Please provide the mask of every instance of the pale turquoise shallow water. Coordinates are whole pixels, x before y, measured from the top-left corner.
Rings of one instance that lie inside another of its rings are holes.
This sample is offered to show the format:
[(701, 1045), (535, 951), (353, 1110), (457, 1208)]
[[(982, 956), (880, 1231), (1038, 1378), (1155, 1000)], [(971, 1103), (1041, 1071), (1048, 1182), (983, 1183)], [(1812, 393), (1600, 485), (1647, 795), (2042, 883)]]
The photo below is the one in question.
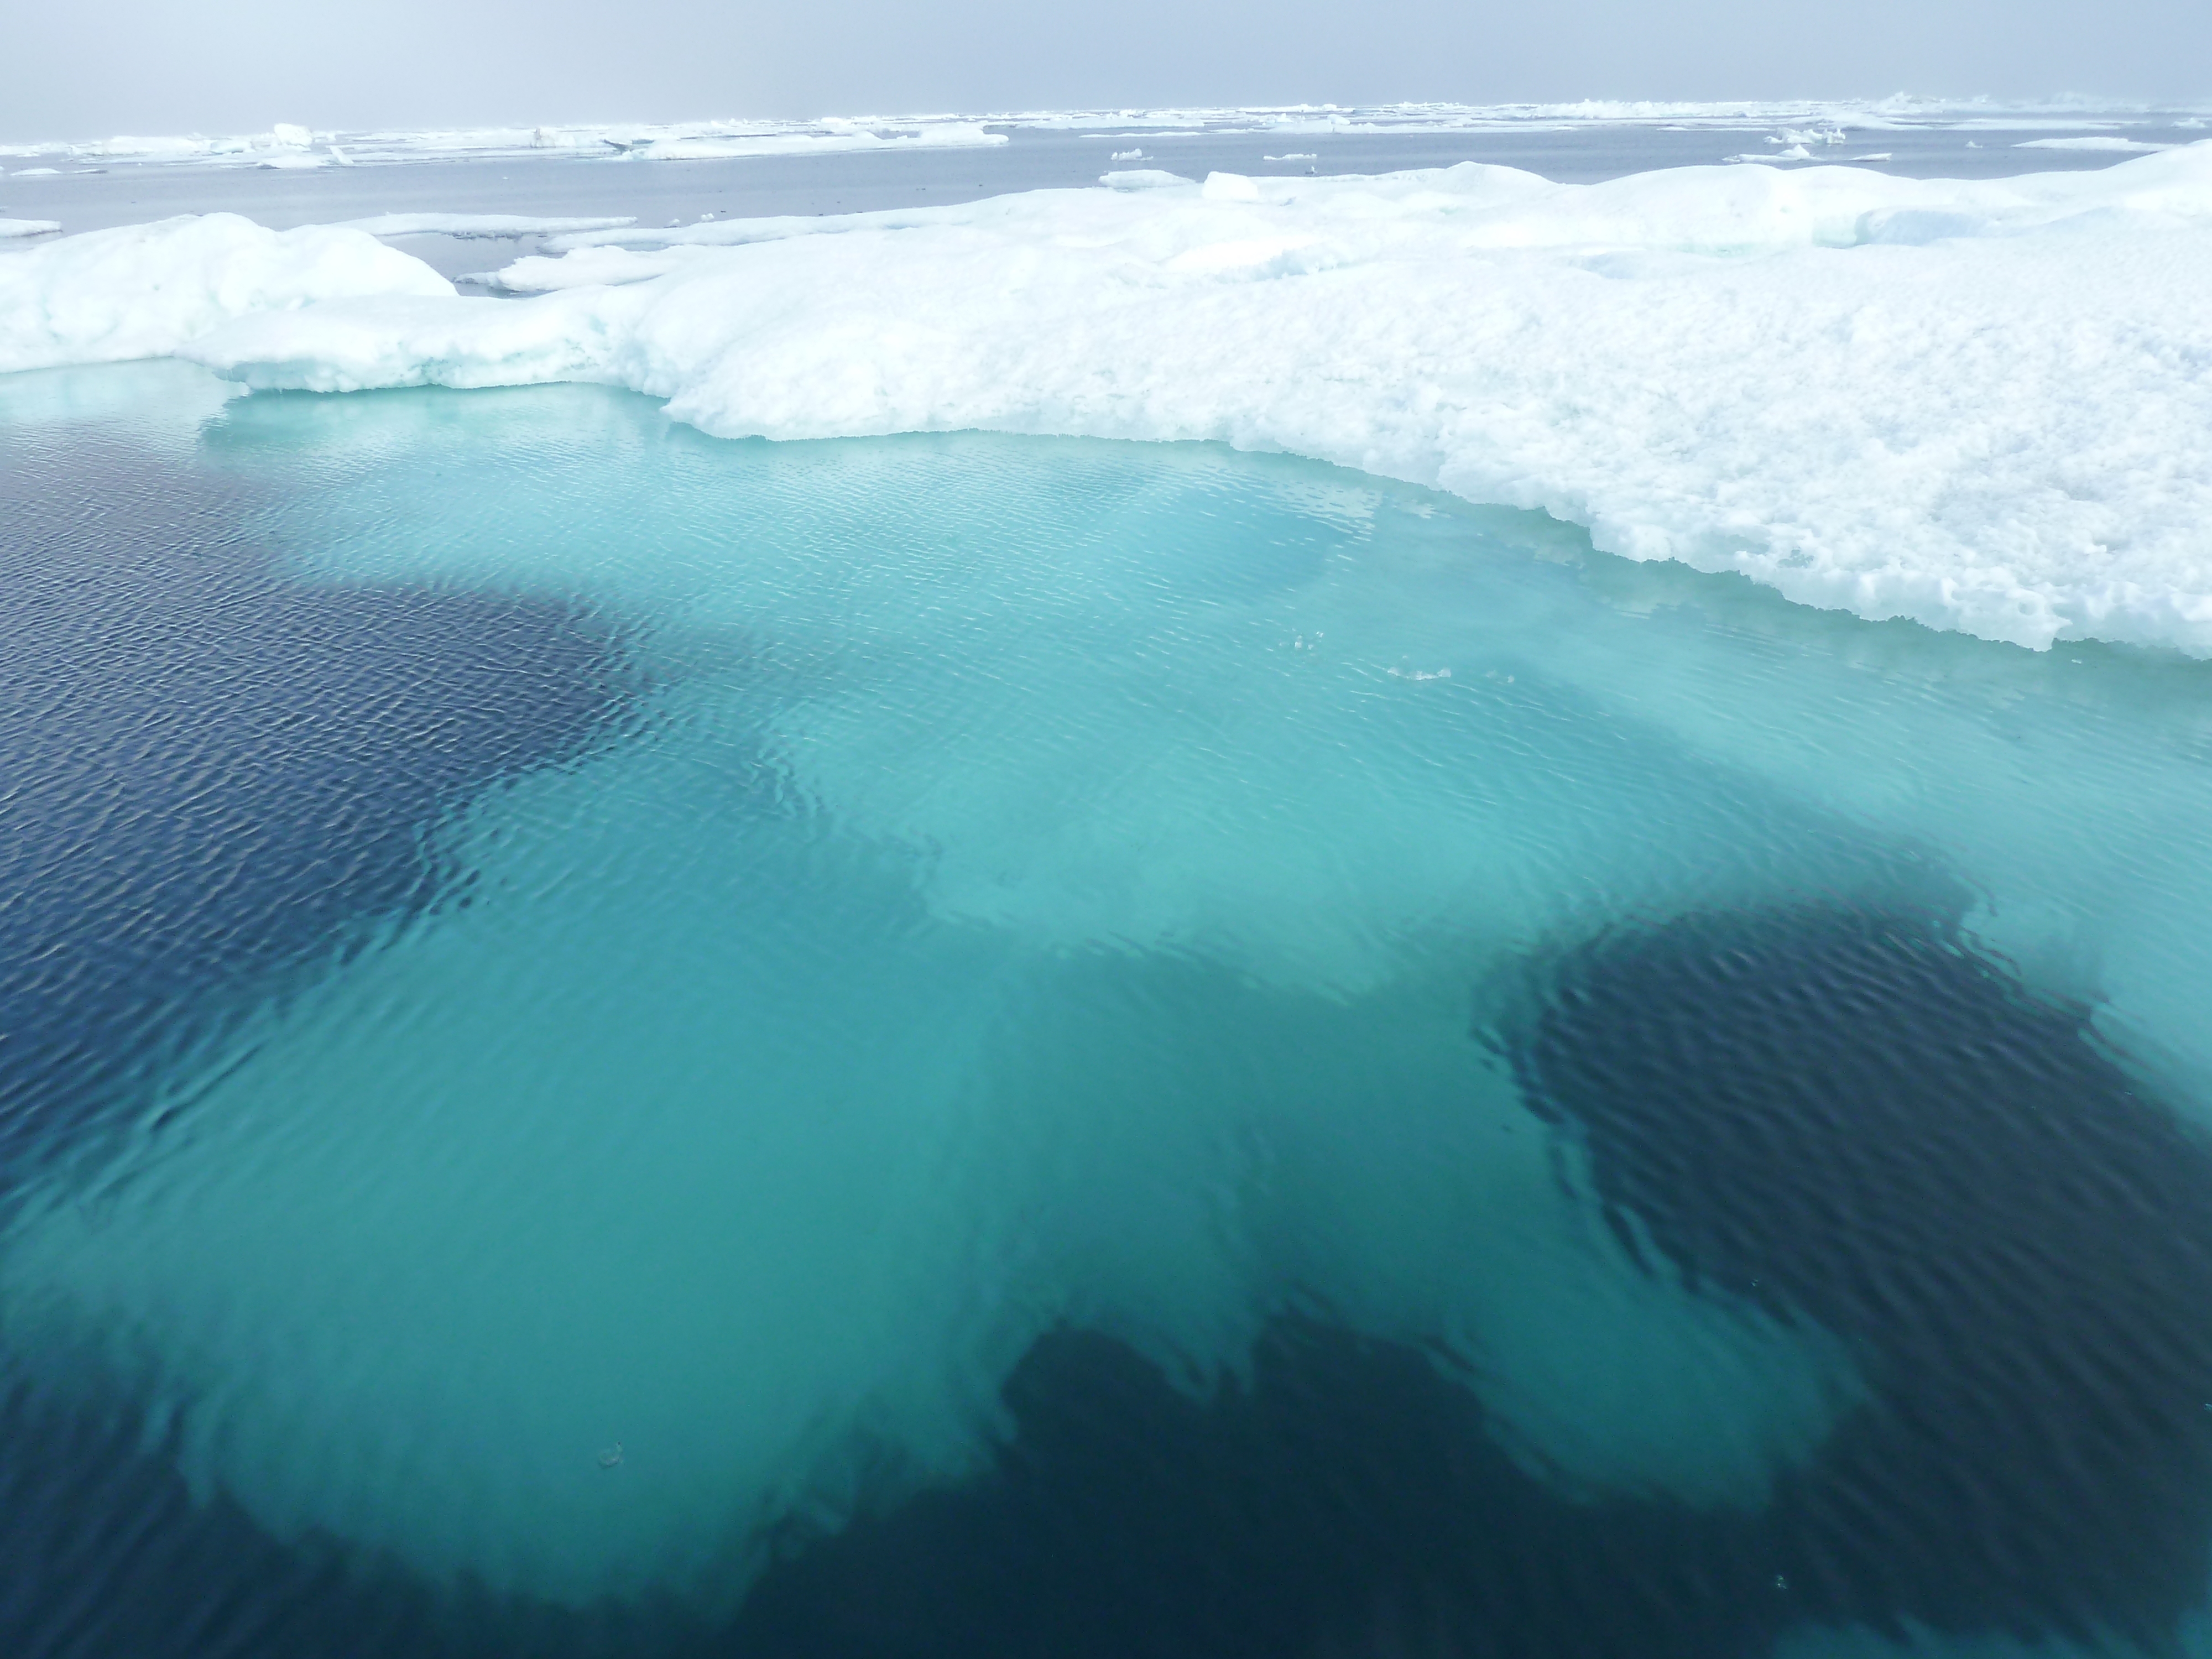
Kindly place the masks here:
[[(1489, 1443), (1569, 1506), (1654, 1502), (1755, 1519), (1882, 1390), (1881, 1361), (1841, 1322), (1706, 1270), (1597, 1200), (1587, 1143), (1537, 1102), (1515, 1048), (1534, 973), (1592, 941), (1709, 916), (1917, 915), (2034, 1005), (2073, 1009), (2192, 1137), (2207, 1103), (2212, 955), (2212, 668), (2094, 645), (2046, 654), (1800, 610), (1745, 583), (1607, 558), (1574, 529), (1306, 463), (1219, 449), (959, 434), (787, 446), (714, 441), (668, 424), (649, 401), (591, 388), (238, 399), (165, 368), (0, 381), (3, 440), (195, 492), (276, 593), (550, 605), (589, 621), (618, 667), (607, 717), (524, 763), (444, 790), (410, 830), (425, 891), (362, 904), (348, 945), (174, 996), (186, 1034), (100, 1097), (29, 1111), (0, 1259), (0, 1337), (15, 1388), (124, 1413), (201, 1504), (231, 1504), (278, 1543), (337, 1540), (422, 1580), (570, 1608), (654, 1596), (726, 1617), (793, 1514), (827, 1527), (979, 1477), (1015, 1426), (1000, 1389), (1039, 1340), (1073, 1329), (1125, 1342), (1196, 1399), (1249, 1373), (1255, 1343), (1285, 1315), (1423, 1352), (1479, 1401)], [(474, 694), (521, 725), (551, 692), (525, 665)], [(305, 719), (375, 728), (387, 703), (334, 681)], [(349, 805), (326, 817), (330, 891), (348, 893)], [(104, 820), (69, 857), (128, 859), (134, 830)], [(2196, 1334), (2146, 1366), (2196, 1388)], [(1923, 1041), (1870, 1025), (1868, 1050)]]

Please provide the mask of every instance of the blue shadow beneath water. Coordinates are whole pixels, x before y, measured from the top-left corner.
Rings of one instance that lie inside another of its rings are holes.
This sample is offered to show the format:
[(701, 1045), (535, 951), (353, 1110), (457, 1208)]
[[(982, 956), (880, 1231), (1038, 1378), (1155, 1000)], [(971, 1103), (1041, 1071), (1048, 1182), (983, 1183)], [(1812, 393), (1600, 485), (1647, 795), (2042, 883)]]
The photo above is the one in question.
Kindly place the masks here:
[(457, 872), (435, 867), (425, 836), (444, 811), (504, 776), (575, 753), (634, 706), (623, 640), (599, 618), (556, 602), (423, 588), (348, 588), (289, 581), (246, 527), (258, 503), (249, 488), (168, 463), (127, 441), (82, 434), (10, 439), (0, 483), (0, 570), (9, 599), (0, 617), (0, 1174), (131, 1102), (173, 1059), (301, 969), (356, 949), (373, 927), (431, 903)]
[[(1871, 1396), (1756, 1515), (1703, 1510), (1659, 1498), (1587, 1501), (1533, 1474), (1500, 1449), (1474, 1395), (1428, 1354), (1291, 1318), (1270, 1328), (1248, 1379), (1196, 1401), (1116, 1340), (1068, 1329), (1036, 1345), (1005, 1389), (1015, 1430), (986, 1473), (822, 1535), (795, 1525), (732, 1625), (716, 1629), (649, 1606), (574, 1613), (429, 1588), (345, 1559), (336, 1546), (277, 1545), (228, 1503), (195, 1507), (167, 1466), (75, 1409), (18, 1399), (8, 1412), (9, 1559), (21, 1564), (0, 1620), (38, 1655), (722, 1655), (801, 1659), (1431, 1654), (1663, 1659), (1761, 1655), (1809, 1626), (2071, 1640), (2152, 1654), (2175, 1652), (2212, 1544), (2212, 1417), (2197, 1395), (2212, 1370), (2212, 1156), (2089, 1035), (2078, 1012), (2037, 1000), (1921, 915), (1815, 909), (1697, 917), (1607, 936), (1537, 966), (1530, 1005), (1504, 1040), (1527, 1088), (1588, 1150), (1599, 1192), (1634, 1245), (1845, 1340), (1867, 1372)], [(68, 1587), (102, 1583), (97, 1609)]]
[[(1528, 1000), (1495, 1040), (1532, 1103), (1584, 1147), (1599, 1200), (1650, 1265), (1824, 1330), (1849, 1348), (1869, 1395), (1757, 1514), (1707, 1511), (1658, 1498), (1591, 1499), (1507, 1456), (1474, 1395), (1430, 1353), (1286, 1317), (1267, 1331), (1247, 1378), (1195, 1400), (1111, 1338), (1064, 1329), (1035, 1346), (1005, 1387), (1012, 1432), (972, 1481), (881, 1505), (835, 1534), (794, 1525), (729, 1624), (646, 1604), (571, 1612), (434, 1587), (320, 1538), (279, 1541), (222, 1496), (198, 1501), (129, 1407), (15, 1385), (0, 1404), (0, 1652), (78, 1659), (228, 1659), (228, 1656), (757, 1656), (757, 1659), (1038, 1659), (1418, 1654), (1639, 1659), (1755, 1656), (1815, 1626), (2073, 1641), (2177, 1653), (2212, 1547), (2212, 1156), (2072, 1009), (2032, 996), (1931, 913), (1835, 904), (1625, 927), (1530, 965)], [(465, 872), (438, 866), (427, 832), (499, 780), (578, 754), (630, 716), (638, 690), (616, 626), (559, 602), (422, 588), (325, 587), (289, 581), (249, 533), (252, 494), (112, 441), (15, 441), (0, 490), (10, 605), (0, 623), (0, 1175), (144, 1103), (152, 1083), (247, 1009), (429, 904), (465, 899)]]

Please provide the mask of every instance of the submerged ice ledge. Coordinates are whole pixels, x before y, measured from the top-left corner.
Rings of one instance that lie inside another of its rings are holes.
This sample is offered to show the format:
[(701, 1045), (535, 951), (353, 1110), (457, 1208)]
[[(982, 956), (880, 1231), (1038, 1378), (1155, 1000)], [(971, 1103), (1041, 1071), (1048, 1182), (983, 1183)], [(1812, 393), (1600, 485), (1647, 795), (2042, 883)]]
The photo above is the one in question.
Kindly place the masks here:
[(942, 209), (572, 234), (495, 276), (522, 303), (460, 297), (421, 264), (340, 228), (276, 234), (223, 216), (65, 239), (0, 265), (0, 368), (175, 352), (252, 388), (351, 389), (592, 380), (668, 398), (671, 414), (715, 434), (802, 438), (967, 428), (1151, 440), (1211, 440), (1304, 455), (1583, 524), (1607, 550), (1745, 574), (1800, 601), (2043, 647), (2068, 635), (2212, 650), (2212, 322), (2201, 275), (2212, 263), (2212, 143), (2099, 170), (1980, 181), (1908, 180), (1845, 167), (1680, 168), (1578, 186), (1480, 164), (1372, 178), (1211, 179), (1143, 190), (1043, 191)]

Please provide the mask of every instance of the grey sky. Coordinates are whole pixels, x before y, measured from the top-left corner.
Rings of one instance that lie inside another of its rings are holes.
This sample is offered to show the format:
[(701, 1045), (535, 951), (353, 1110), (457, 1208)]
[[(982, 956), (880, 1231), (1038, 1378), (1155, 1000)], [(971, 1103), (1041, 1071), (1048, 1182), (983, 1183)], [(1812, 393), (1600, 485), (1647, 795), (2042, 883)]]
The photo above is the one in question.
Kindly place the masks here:
[(1, 0), (0, 139), (262, 131), (276, 121), (348, 127), (1266, 101), (1859, 96), (1892, 92), (2043, 96), (2068, 90), (2127, 100), (2212, 100), (2212, 6), (2203, 0), (2147, 0), (2108, 12), (2069, 0), (1869, 0), (1810, 6), (1771, 0), (1555, 0), (1547, 4), (1417, 0), (1357, 8), (1312, 0), (1121, 0), (1079, 8), (1022, 0), (811, 0), (769, 5), (748, 0), (536, 0), (527, 5), (402, 0), (302, 4), (297, 0), (118, 0), (91, 9)]

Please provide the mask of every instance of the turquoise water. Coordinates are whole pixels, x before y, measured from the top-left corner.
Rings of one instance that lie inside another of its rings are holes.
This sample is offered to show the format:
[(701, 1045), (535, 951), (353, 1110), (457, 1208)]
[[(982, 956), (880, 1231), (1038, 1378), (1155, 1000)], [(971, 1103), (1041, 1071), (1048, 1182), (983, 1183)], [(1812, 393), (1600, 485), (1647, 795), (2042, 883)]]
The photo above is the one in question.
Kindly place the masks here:
[[(557, 608), (617, 662), (605, 717), (407, 809), (422, 890), (358, 902), (343, 948), (302, 947), (276, 977), (215, 969), (169, 998), (185, 1035), (48, 1127), (32, 1094), (0, 1258), (0, 1337), (15, 1386), (51, 1409), (114, 1412), (191, 1494), (276, 1542), (386, 1562), (422, 1584), (565, 1608), (664, 1602), (707, 1621), (733, 1617), (795, 1516), (820, 1534), (983, 1478), (1021, 1427), (1007, 1381), (1056, 1332), (1109, 1338), (1194, 1402), (1258, 1389), (1254, 1358), (1286, 1319), (1416, 1352), (1478, 1404), (1484, 1440), (1568, 1513), (1654, 1503), (1753, 1530), (1880, 1401), (1895, 1358), (1798, 1279), (1730, 1276), (1614, 1186), (1602, 1115), (1540, 1098), (1528, 1009), (1613, 947), (1716, 919), (1868, 916), (2002, 990), (1984, 1046), (1905, 1028), (1914, 999), (1834, 981), (1837, 1054), (1941, 1055), (2004, 1135), (2002, 1054), (2086, 1101), (2106, 1084), (2020, 1048), (2020, 1032), (2102, 1058), (2197, 1157), (2212, 983), (2212, 666), (2087, 644), (2046, 654), (1799, 610), (1744, 582), (1601, 556), (1574, 529), (1279, 456), (969, 434), (783, 446), (703, 439), (640, 398), (591, 388), (223, 400), (191, 376), (145, 368), (0, 383), (1, 442), (46, 442), (206, 499), (272, 595)], [(2147, 1294), (2124, 1370), (2171, 1380), (2146, 1422), (2212, 1396), (2197, 1336)], [(2024, 1228), (1978, 1281), (1967, 1236), (1915, 1259), (1929, 1282), (2033, 1285), (2052, 1272)], [(469, 694), (520, 727), (558, 690), (524, 661)], [(2108, 1335), (2053, 1315), (2022, 1366), (2090, 1369)], [(374, 731), (394, 696), (331, 678), (307, 718)], [(1723, 933), (1709, 954), (1781, 984), (1801, 957)], [(445, 729), (430, 719), (346, 787), (364, 801)], [(301, 831), (346, 888), (352, 805)], [(2021, 1192), (2099, 1179), (2071, 1142)], [(1792, 1643), (1876, 1620), (1843, 1592)], [(2030, 1610), (1960, 1641), (2053, 1636)], [(1908, 1310), (1917, 1292), (1902, 1278), (1854, 1293)], [(1905, 1479), (1869, 1510), (1936, 1504)], [(1698, 1088), (1623, 1073), (1638, 1099)], [(2128, 1620), (2100, 1603), (2069, 1640)]]

